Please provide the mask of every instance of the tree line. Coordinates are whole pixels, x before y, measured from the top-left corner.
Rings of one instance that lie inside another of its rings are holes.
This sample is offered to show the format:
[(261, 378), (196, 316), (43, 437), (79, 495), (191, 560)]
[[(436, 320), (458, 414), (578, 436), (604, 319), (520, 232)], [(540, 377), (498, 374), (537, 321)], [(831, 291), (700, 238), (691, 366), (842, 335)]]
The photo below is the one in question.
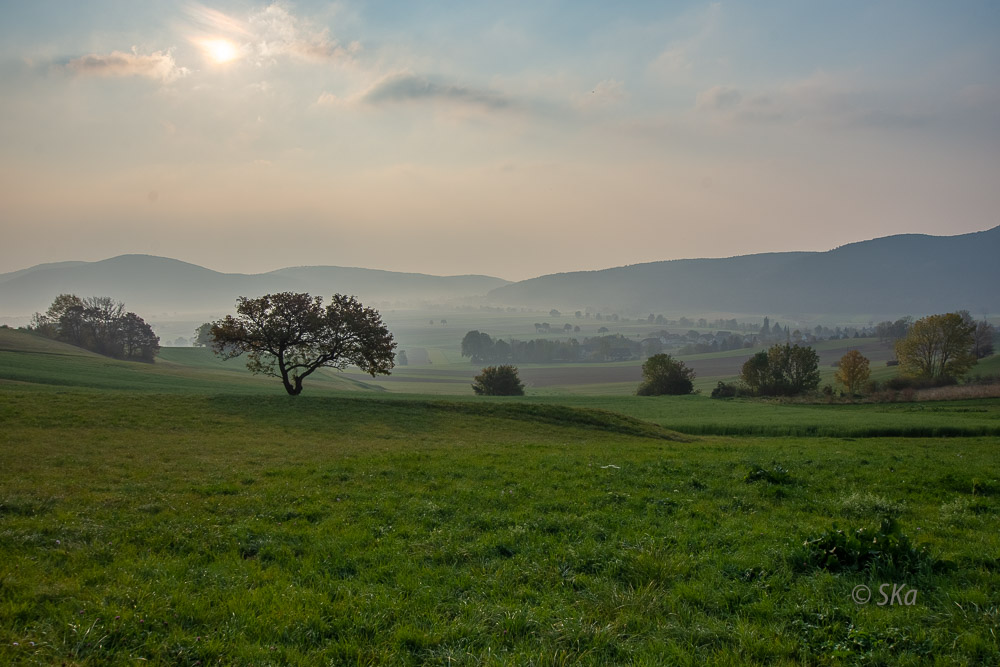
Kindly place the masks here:
[(126, 311), (123, 303), (106, 296), (96, 296), (81, 298), (72, 294), (60, 294), (45, 313), (35, 313), (28, 328), (35, 333), (89, 350), (96, 353), (118, 359), (152, 363), (160, 348), (159, 339), (148, 324), (135, 313)]
[[(993, 353), (994, 327), (985, 321), (975, 322), (966, 310), (953, 313), (931, 315), (915, 321), (911, 318), (882, 322), (875, 329), (882, 340), (894, 340), (894, 349), (901, 372), (897, 384), (914, 387), (924, 386), (929, 383), (953, 383), (968, 373), (978, 360)], [(722, 398), (745, 394), (760, 396), (790, 396), (816, 390), (819, 384), (818, 355), (812, 347), (787, 344), (775, 344), (767, 350), (756, 353), (742, 365), (739, 384), (734, 385), (721, 382), (712, 393), (713, 397)], [(838, 361), (834, 380), (852, 396), (863, 390), (870, 378), (870, 361), (857, 350), (851, 350)]]
[(620, 334), (587, 338), (581, 343), (577, 339), (559, 340), (535, 339), (526, 341), (514, 339), (507, 341), (492, 338), (488, 333), (472, 330), (465, 335), (461, 344), (461, 354), (475, 363), (566, 363), (590, 361), (628, 360), (641, 358), (644, 354), (655, 353), (658, 349), (651, 349), (650, 343), (639, 340), (630, 339)]

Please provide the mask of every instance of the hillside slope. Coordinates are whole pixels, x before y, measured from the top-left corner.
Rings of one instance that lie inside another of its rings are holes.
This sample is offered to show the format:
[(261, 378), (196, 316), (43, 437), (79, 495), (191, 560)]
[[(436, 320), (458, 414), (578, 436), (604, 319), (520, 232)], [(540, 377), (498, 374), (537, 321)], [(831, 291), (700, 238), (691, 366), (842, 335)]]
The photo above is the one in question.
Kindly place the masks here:
[(987, 231), (948, 237), (901, 235), (849, 244), (827, 252), (795, 252), (760, 254), (718, 259), (690, 259), (648, 263), (602, 270), (548, 275), (496, 288), (486, 297), (494, 304), (572, 308), (591, 307), (607, 311), (644, 313), (655, 312), (747, 312), (792, 315), (819, 314), (921, 314), (966, 308), (974, 313), (1000, 312), (1000, 261), (1000, 226)]
[[(0, 385), (18, 385), (26, 388), (69, 387), (108, 390), (201, 394), (221, 393), (286, 395), (279, 381), (271, 377), (253, 375), (246, 369), (244, 359), (223, 361), (204, 348), (165, 348), (154, 364), (115, 360), (66, 344), (8, 328), (0, 328)], [(377, 387), (345, 377), (337, 371), (322, 369), (308, 379), (305, 390), (310, 393), (327, 393), (331, 391), (382, 391)]]

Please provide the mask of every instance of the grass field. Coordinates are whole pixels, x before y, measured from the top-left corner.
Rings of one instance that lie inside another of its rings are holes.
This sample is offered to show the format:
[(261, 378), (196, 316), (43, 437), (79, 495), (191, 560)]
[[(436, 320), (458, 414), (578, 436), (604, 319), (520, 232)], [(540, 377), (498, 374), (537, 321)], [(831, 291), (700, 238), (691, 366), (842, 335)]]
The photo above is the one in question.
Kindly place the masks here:
[[(519, 399), (435, 398), (335, 389), (334, 381), (313, 383), (301, 397), (287, 397), (276, 381), (177, 357), (154, 365), (114, 363), (0, 329), (0, 662), (7, 664), (464, 664), (468, 665), (665, 664), (1000, 664), (1000, 472), (999, 399), (936, 404), (931, 411), (907, 404), (796, 406), (712, 399), (534, 395)], [(828, 563), (832, 527), (872, 530), (891, 517), (901, 531), (859, 552), (868, 563)], [(883, 583), (913, 592), (912, 604), (878, 604)], [(860, 584), (873, 591), (868, 605), (851, 599)]]

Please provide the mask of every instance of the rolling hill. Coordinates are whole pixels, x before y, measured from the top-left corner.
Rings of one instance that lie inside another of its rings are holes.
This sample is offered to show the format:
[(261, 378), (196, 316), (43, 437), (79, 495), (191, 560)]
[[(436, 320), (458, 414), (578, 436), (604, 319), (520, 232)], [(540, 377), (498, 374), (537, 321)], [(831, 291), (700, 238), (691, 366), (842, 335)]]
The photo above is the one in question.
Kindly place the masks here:
[[(220, 393), (285, 395), (280, 383), (269, 377), (250, 374), (243, 359), (223, 361), (204, 348), (165, 348), (153, 364), (115, 360), (68, 344), (0, 326), (0, 387), (15, 388), (79, 388), (130, 392), (139, 391), (166, 393)], [(346, 377), (336, 370), (322, 369), (310, 377), (310, 391), (316, 393), (355, 391), (380, 392), (382, 388)]]
[(759, 254), (719, 259), (688, 259), (639, 264), (602, 270), (554, 274), (509, 284), (492, 290), (486, 297), (493, 304), (580, 309), (588, 306), (609, 312), (766, 313), (786, 315), (837, 314), (913, 315), (966, 309), (975, 314), (1000, 312), (1000, 226), (986, 231), (954, 236), (898, 235), (850, 244), (825, 252), (794, 252)]
[(179, 314), (219, 314), (230, 311), (238, 296), (252, 296), (281, 291), (300, 291), (328, 297), (334, 293), (351, 294), (366, 302), (385, 302), (418, 305), (422, 303), (466, 299), (481, 295), (508, 282), (498, 278), (477, 275), (443, 276), (330, 266), (293, 267), (260, 274), (222, 273), (178, 260), (148, 255), (124, 255), (101, 261), (46, 264), (0, 275), (0, 317), (25, 317), (36, 311), (44, 311), (59, 293), (74, 293), (80, 296), (107, 295), (125, 302), (129, 309), (146, 315)]

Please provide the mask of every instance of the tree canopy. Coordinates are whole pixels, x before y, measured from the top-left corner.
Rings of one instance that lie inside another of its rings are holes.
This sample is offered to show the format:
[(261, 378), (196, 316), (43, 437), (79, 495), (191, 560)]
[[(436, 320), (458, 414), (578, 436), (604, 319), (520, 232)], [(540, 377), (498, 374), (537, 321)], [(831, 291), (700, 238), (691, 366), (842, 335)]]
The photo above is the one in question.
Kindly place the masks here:
[(210, 322), (206, 322), (201, 325), (194, 331), (194, 335), (192, 339), (192, 345), (196, 347), (210, 347), (212, 342), (211, 332), (213, 324)]
[(895, 350), (903, 373), (912, 376), (933, 378), (946, 377), (958, 378), (965, 374), (977, 361), (974, 350), (976, 324), (969, 322), (958, 313), (948, 313), (928, 316), (914, 322), (905, 337), (895, 343)]
[(524, 395), (524, 387), (519, 378), (517, 367), (510, 365), (501, 365), (483, 368), (480, 375), (475, 377), (472, 387), (476, 395), (501, 396)]
[(783, 344), (774, 345), (766, 351), (758, 352), (745, 362), (741, 370), (741, 378), (751, 392), (760, 396), (777, 395), (793, 395), (817, 389), (820, 379), (818, 354), (813, 348), (806, 346)]
[(870, 361), (857, 350), (851, 350), (842, 356), (838, 364), (838, 369), (835, 374), (835, 380), (844, 386), (852, 397), (870, 377)]
[(679, 395), (688, 394), (693, 391), (693, 379), (696, 374), (681, 361), (674, 359), (670, 354), (657, 354), (650, 357), (643, 363), (642, 370), (643, 380), (636, 393), (641, 396), (660, 395)]
[(389, 374), (394, 365), (395, 341), (376, 310), (365, 307), (353, 297), (335, 294), (327, 306), (323, 306), (321, 297), (312, 297), (306, 293), (281, 292), (252, 299), (241, 296), (237, 302), (237, 316), (230, 315), (214, 323), (211, 330), (213, 350), (227, 360), (246, 353), (248, 357), (247, 368), (253, 372), (280, 378), (289, 395), (301, 394), (303, 380), (319, 368), (328, 367), (343, 370), (350, 364), (373, 376), (377, 374)]

